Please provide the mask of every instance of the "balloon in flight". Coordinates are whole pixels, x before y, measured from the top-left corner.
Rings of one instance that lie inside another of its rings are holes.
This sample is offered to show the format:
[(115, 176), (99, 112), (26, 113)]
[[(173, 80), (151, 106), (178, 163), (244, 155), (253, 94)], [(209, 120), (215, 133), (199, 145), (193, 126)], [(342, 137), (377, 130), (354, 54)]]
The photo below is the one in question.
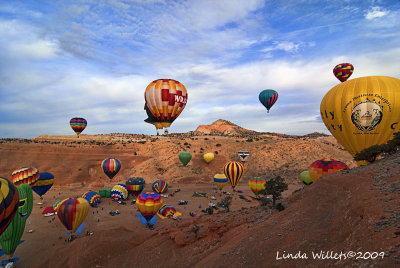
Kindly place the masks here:
[(58, 218), (68, 231), (73, 235), (75, 232), (85, 219), (88, 214), (90, 206), (88, 202), (83, 198), (68, 198), (62, 202), (58, 208), (57, 213)]
[(333, 72), (336, 78), (340, 80), (342, 82), (346, 81), (352, 74), (354, 70), (354, 68), (352, 64), (348, 63), (342, 63), (337, 65), (336, 65), (333, 70)]
[(87, 121), (83, 118), (77, 117), (75, 117), (70, 120), (70, 125), (73, 130), (77, 135), (79, 138), (79, 134), (85, 129), (87, 125)]
[(118, 159), (114, 158), (108, 158), (104, 160), (103, 161), (101, 165), (101, 166), (104, 172), (110, 179), (111, 180), (119, 171), (121, 167), (121, 163)]
[(32, 186), (32, 190), (41, 197), (53, 186), (54, 182), (54, 175), (48, 172), (41, 172), (39, 178)]
[(240, 162), (232, 161), (230, 162), (228, 162), (224, 167), (224, 173), (231, 185), (233, 189), (235, 188), (241, 178), (244, 171), (244, 167), (243, 166)]
[(214, 158), (214, 153), (207, 153), (203, 155), (204, 162), (205, 161), (208, 165)]
[(18, 190), (12, 182), (7, 179), (0, 177), (0, 236), (4, 232), (14, 218), (17, 212), (19, 204), (19, 195)]
[(269, 111), (273, 105), (274, 105), (278, 98), (278, 94), (275, 90), (269, 89), (267, 89), (260, 92), (259, 96), (259, 100), (267, 109), (268, 114), (269, 112)]
[(189, 152), (181, 152), (179, 155), (179, 159), (185, 167), (188, 163), (189, 163), (192, 157), (191, 153)]
[(14, 171), (12, 174), (12, 181), (16, 186), (21, 184), (26, 183), (32, 186), (32, 185), (36, 183), (40, 176), (40, 174), (38, 170), (36, 168), (32, 167), (24, 167)]

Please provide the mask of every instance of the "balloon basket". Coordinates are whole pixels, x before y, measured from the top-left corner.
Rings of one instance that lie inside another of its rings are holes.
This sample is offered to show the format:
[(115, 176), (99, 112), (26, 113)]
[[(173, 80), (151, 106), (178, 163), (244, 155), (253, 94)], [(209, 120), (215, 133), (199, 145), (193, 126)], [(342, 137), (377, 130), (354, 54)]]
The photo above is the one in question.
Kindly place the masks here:
[(41, 201), (36, 204), (40, 205), (43, 205), (44, 203)]

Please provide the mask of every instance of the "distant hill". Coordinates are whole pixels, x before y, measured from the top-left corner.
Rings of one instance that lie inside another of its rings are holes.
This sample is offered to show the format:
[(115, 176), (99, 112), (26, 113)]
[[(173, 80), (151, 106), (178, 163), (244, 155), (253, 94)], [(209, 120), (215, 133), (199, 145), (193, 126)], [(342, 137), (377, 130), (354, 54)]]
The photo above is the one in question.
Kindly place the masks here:
[(218, 119), (218, 120), (214, 122), (210, 125), (199, 125), (195, 131), (195, 132), (205, 134), (217, 134), (234, 135), (253, 134), (258, 132), (255, 131), (246, 129), (239, 126), (229, 121), (221, 119)]

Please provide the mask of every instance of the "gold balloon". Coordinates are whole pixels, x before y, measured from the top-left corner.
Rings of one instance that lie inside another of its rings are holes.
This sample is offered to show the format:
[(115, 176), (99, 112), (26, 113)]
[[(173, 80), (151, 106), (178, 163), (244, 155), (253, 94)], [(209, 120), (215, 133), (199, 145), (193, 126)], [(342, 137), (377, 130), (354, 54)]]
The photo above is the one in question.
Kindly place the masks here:
[[(358, 153), (367, 148), (373, 145), (385, 144), (389, 140), (393, 138), (393, 133), (400, 131), (400, 80), (395, 78), (382, 76), (369, 76), (349, 80), (335, 86), (325, 95), (321, 103), (320, 110), (322, 119), (328, 129), (338, 141), (353, 157)], [(357, 164), (362, 165), (368, 164), (368, 161), (358, 161)]]

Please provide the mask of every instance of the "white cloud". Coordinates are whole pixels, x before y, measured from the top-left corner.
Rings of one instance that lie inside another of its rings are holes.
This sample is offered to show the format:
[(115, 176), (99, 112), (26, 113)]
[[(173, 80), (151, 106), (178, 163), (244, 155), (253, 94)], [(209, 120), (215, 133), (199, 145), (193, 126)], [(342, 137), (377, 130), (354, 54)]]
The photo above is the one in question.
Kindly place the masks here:
[(368, 20), (374, 20), (372, 19), (383, 17), (385, 16), (390, 12), (384, 8), (378, 6), (374, 6), (369, 9), (365, 15), (365, 18)]

